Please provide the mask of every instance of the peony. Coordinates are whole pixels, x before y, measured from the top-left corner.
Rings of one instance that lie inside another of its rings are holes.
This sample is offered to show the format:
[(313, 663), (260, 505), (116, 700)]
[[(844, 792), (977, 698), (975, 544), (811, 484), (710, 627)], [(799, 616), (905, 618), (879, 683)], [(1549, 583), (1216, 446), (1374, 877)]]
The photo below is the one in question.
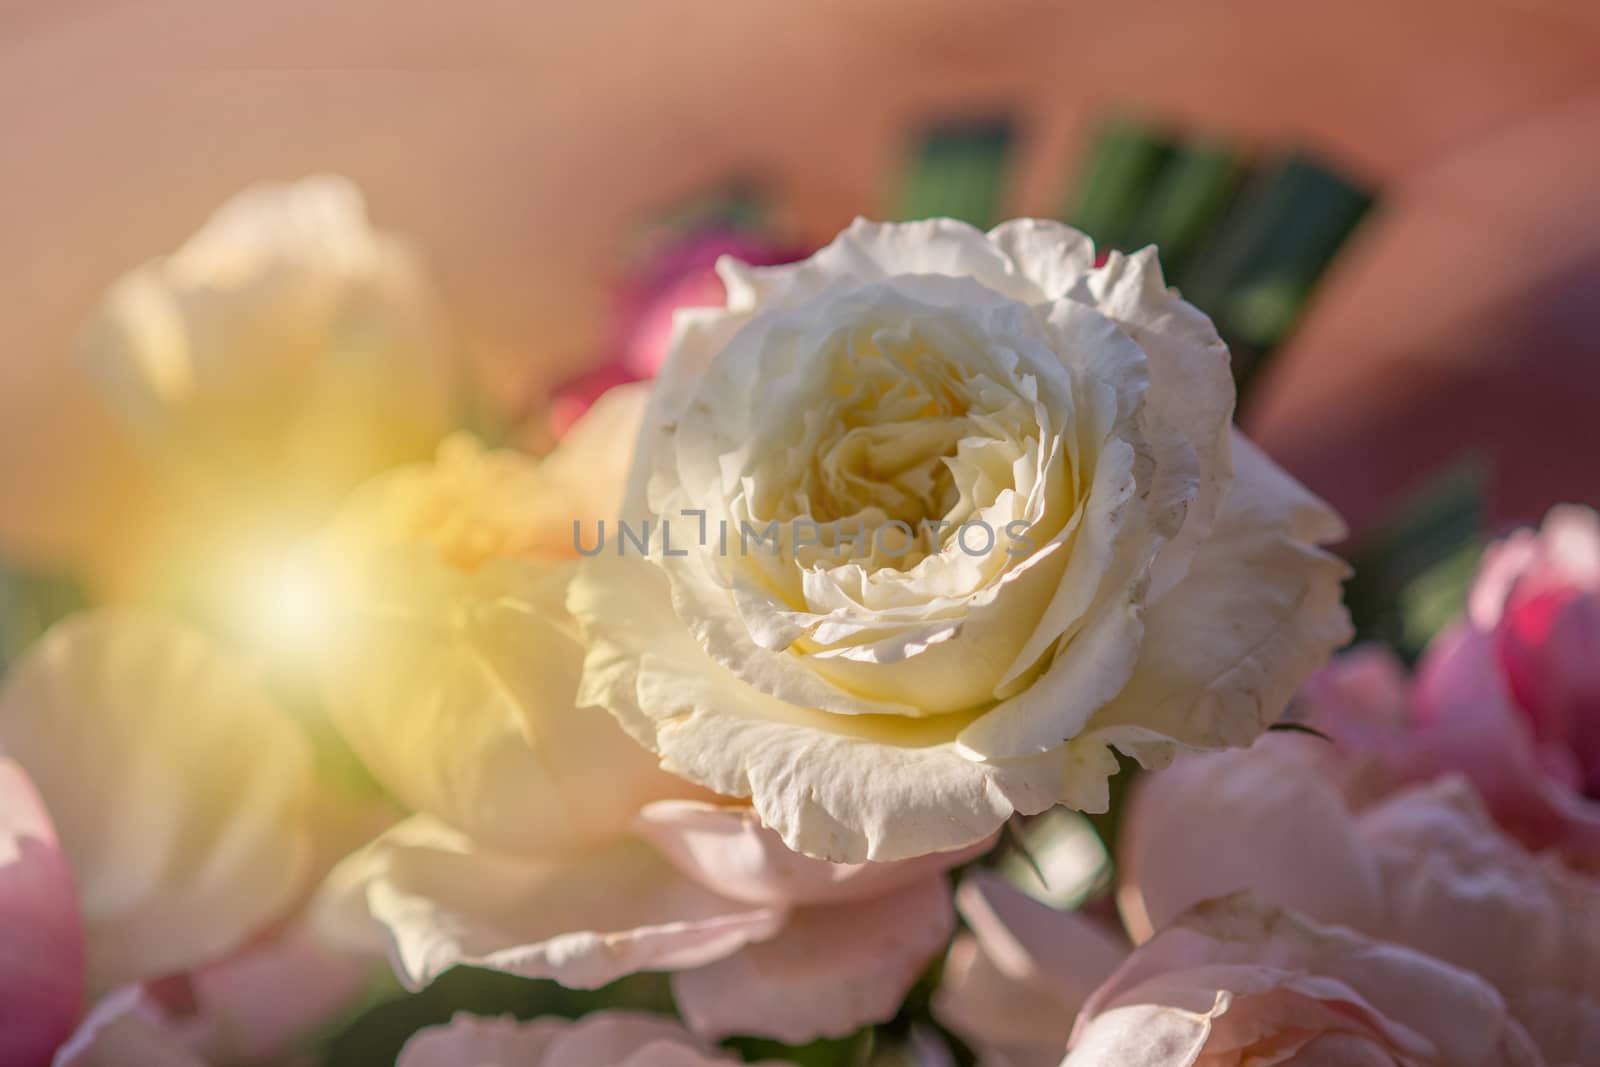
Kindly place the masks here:
[[(297, 727), (261, 692), (249, 668), (196, 631), (154, 615), (105, 610), (70, 618), (47, 632), (11, 669), (0, 692), (0, 902), (8, 944), (0, 954), (0, 1058), (9, 1065), (123, 1063), (139, 1048), (142, 1063), (195, 1064), (203, 1058), (257, 1058), (272, 1055), (358, 992), (361, 975), (304, 942), (270, 940), (313, 874), (311, 753)], [(258, 992), (270, 973), (300, 982), (296, 997), (278, 997), (274, 1013), (260, 1014)], [(163, 1011), (160, 989), (181, 980), (192, 996), (182, 1012)], [(238, 1012), (253, 976), (250, 1026), (241, 1027)]]
[(521, 1024), (512, 1018), (487, 1018), (458, 1014), (447, 1024), (422, 1030), (408, 1041), (397, 1061), (397, 1067), (540, 1067), (724, 1067), (742, 1062), (735, 1057), (708, 1047), (676, 1023), (662, 1016), (622, 1011), (602, 1011), (572, 1022), (561, 1018), (542, 1018)]
[(578, 556), (571, 541), (573, 516), (599, 517), (615, 510), (644, 396), (626, 388), (609, 393), (542, 462), (453, 437), (434, 463), (398, 469), (356, 492), (324, 542), (345, 608), (331, 626), (320, 667), (329, 714), (372, 773), (415, 813), (334, 871), (324, 911), (327, 928), (364, 942), (375, 932), (407, 985), (420, 986), (455, 964), (468, 963), (591, 989), (639, 970), (671, 971), (678, 1008), (701, 1037), (752, 1032), (798, 1043), (892, 1017), (915, 979), (944, 946), (954, 922), (944, 869), (968, 857), (959, 851), (900, 863), (831, 864), (793, 853), (740, 801), (718, 796), (666, 771), (603, 710), (577, 701), (583, 643), (563, 605)]
[(623, 520), (636, 535), (650, 522), (648, 558), (619, 536), (588, 560), (569, 602), (589, 637), (582, 699), (606, 706), (667, 768), (724, 795), (748, 797), (761, 820), (795, 850), (838, 862), (892, 860), (970, 846), (1010, 817), (1058, 804), (1103, 810), (1116, 748), (1154, 768), (1181, 750), (1246, 745), (1276, 718), (1293, 690), (1349, 633), (1338, 590), (1344, 566), (1317, 546), (1342, 535), (1339, 519), (1229, 427), (1234, 395), (1227, 351), (1208, 320), (1165, 286), (1152, 249), (1095, 265), (1091, 242), (1064, 225), (1012, 221), (987, 234), (944, 220), (902, 225), (857, 224), (805, 262), (761, 269), (722, 260), (727, 307), (681, 313), (639, 437)]

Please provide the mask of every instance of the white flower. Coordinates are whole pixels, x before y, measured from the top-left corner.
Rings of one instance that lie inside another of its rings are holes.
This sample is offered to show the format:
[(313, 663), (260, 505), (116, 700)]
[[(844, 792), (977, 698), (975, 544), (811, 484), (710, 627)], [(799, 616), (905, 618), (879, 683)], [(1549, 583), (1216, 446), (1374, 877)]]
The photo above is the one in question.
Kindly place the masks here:
[[(1227, 351), (1207, 318), (1166, 288), (1152, 249), (1096, 267), (1090, 241), (1064, 225), (1010, 222), (989, 233), (941, 220), (903, 225), (857, 224), (806, 262), (764, 269), (723, 261), (728, 308), (683, 313), (642, 429), (624, 518), (655, 518), (649, 558), (619, 540), (589, 561), (570, 603), (592, 638), (583, 697), (606, 706), (673, 771), (752, 805), (792, 848), (836, 861), (887, 860), (961, 847), (992, 833), (1013, 811), (1104, 807), (1113, 745), (1153, 767), (1188, 749), (1245, 745), (1276, 717), (1297, 683), (1348, 635), (1338, 587), (1344, 566), (1315, 546), (1343, 535), (1339, 518), (1230, 429), (1234, 393)], [(753, 539), (775, 528), (781, 551)]]

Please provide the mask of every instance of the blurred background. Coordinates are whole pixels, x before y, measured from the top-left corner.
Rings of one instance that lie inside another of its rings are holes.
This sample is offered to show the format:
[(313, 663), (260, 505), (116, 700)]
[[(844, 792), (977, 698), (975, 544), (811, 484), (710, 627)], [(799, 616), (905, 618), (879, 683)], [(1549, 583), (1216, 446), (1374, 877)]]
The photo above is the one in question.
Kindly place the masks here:
[(1559, 498), (1600, 504), (1600, 468), (1584, 433), (1600, 403), (1600, 7), (1591, 0), (1359, 0), (1319, 6), (1252, 0), (1201, 3), (891, 0), (774, 5), (688, 0), (539, 5), (509, 0), (243, 4), (176, 0), (0, 0), (0, 471), (7, 556), (46, 565), (73, 556), (75, 539), (105, 535), (106, 508), (141, 493), (124, 445), (70, 357), (77, 331), (109, 282), (134, 265), (177, 246), (226, 198), (252, 181), (334, 171), (358, 181), (380, 226), (408, 234), (426, 251), (491, 417), (511, 420), (598, 358), (617, 272), (644, 222), (736, 179), (761, 188), (772, 225), (802, 247), (822, 243), (853, 216), (894, 213), (915, 132), (931, 122), (1006, 116), (1013, 132), (996, 191), (998, 214), (1062, 216), (1112, 117), (1251, 151), (1303, 151), (1375, 199), (1255, 389), (1245, 428), (1363, 532), (1467, 455), (1483, 461), (1492, 520), (1532, 519)]

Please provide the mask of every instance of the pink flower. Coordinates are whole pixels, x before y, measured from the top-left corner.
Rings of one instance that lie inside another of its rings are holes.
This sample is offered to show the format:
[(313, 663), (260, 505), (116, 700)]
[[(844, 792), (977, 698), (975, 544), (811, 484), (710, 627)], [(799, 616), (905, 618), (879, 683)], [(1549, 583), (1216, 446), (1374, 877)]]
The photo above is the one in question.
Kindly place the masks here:
[(1540, 531), (1522, 530), (1487, 550), (1469, 598), (1467, 616), (1430, 643), (1410, 683), (1395, 657), (1380, 649), (1360, 649), (1341, 657), (1309, 681), (1301, 696), (1304, 715), (1345, 750), (1344, 772), (1361, 766), (1373, 789), (1455, 773), (1467, 776), (1500, 827), (1534, 850), (1555, 849), (1576, 868), (1600, 874), (1600, 804), (1595, 796), (1600, 759), (1600, 519), (1590, 510), (1566, 505), (1552, 510)]
[(1535, 1067), (1543, 1062), (1494, 990), (1479, 978), (1424, 954), (1335, 927), (1325, 927), (1240, 895), (1200, 904), (1131, 955), (1084, 1007), (1062, 1067), (1245, 1067), (1290, 1063), (1301, 1067)]
[(555, 437), (562, 437), (588, 408), (611, 387), (628, 382), (653, 378), (666, 356), (676, 310), (683, 308), (722, 306), (726, 300), (724, 287), (714, 268), (717, 260), (726, 255), (752, 266), (776, 265), (804, 257), (804, 250), (751, 232), (722, 225), (691, 231), (656, 251), (617, 292), (615, 316), (600, 365), (558, 387), (550, 403), (550, 424)]
[(602, 1011), (576, 1021), (547, 1017), (524, 1023), (511, 1018), (489, 1018), (458, 1014), (448, 1024), (425, 1029), (410, 1039), (399, 1056), (396, 1067), (461, 1067), (468, 1064), (493, 1064), (502, 1067), (725, 1067), (741, 1062), (735, 1057), (712, 1049), (668, 1017), (623, 1011)]
[(1248, 889), (1264, 901), (1326, 923), (1337, 923), (1370, 937), (1412, 948), (1486, 980), (1552, 1064), (1575, 1064), (1600, 1044), (1600, 883), (1571, 871), (1553, 856), (1535, 854), (1497, 829), (1465, 778), (1451, 775), (1412, 785), (1382, 784), (1381, 763), (1312, 738), (1279, 736), (1264, 739), (1251, 750), (1188, 758), (1140, 782), (1129, 805), (1119, 846), (1122, 874), (1119, 901), (1136, 940), (1156, 935), (1198, 902)]
[(1594, 799), (1600, 799), (1600, 519), (1591, 509), (1569, 505), (1552, 509), (1539, 530), (1521, 529), (1486, 552), (1470, 597), (1466, 629), (1489, 643), (1488, 653), (1502, 675), (1507, 694), (1531, 727), (1548, 768)]

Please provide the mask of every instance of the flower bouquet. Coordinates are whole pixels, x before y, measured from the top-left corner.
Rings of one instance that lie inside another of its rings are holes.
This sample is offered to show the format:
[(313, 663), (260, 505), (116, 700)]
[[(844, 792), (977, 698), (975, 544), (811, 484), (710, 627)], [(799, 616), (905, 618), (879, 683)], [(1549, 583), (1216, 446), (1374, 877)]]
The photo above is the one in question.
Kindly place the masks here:
[(482, 425), (458, 375), (452, 335), (412, 247), (371, 225), (355, 187), (331, 177), (247, 190), (177, 251), (118, 282), (83, 333), (83, 363), (139, 445), (152, 486), (144, 507), (65, 574), (8, 576), (0, 702), (0, 1043), (6, 1065), (399, 1064), (403, 1067), (686, 1067), (739, 1062), (860, 1065), (1582, 1065), (1600, 1044), (1600, 692), (1591, 652), (1600, 632), (1600, 519), (1571, 507), (1478, 553), (1459, 493), (1435, 504), (1431, 539), (1411, 525), (1357, 548), (1356, 619), (1344, 605), (1341, 519), (1233, 427), (1234, 410), (1368, 202), (1306, 159), (1264, 160), (1119, 124), (1107, 131), (1063, 221), (992, 219), (1005, 128), (940, 128), (920, 144), (898, 222), (857, 221), (814, 252), (722, 216), (660, 244), (623, 291), (617, 326), (594, 370), (532, 402), (524, 425)]

